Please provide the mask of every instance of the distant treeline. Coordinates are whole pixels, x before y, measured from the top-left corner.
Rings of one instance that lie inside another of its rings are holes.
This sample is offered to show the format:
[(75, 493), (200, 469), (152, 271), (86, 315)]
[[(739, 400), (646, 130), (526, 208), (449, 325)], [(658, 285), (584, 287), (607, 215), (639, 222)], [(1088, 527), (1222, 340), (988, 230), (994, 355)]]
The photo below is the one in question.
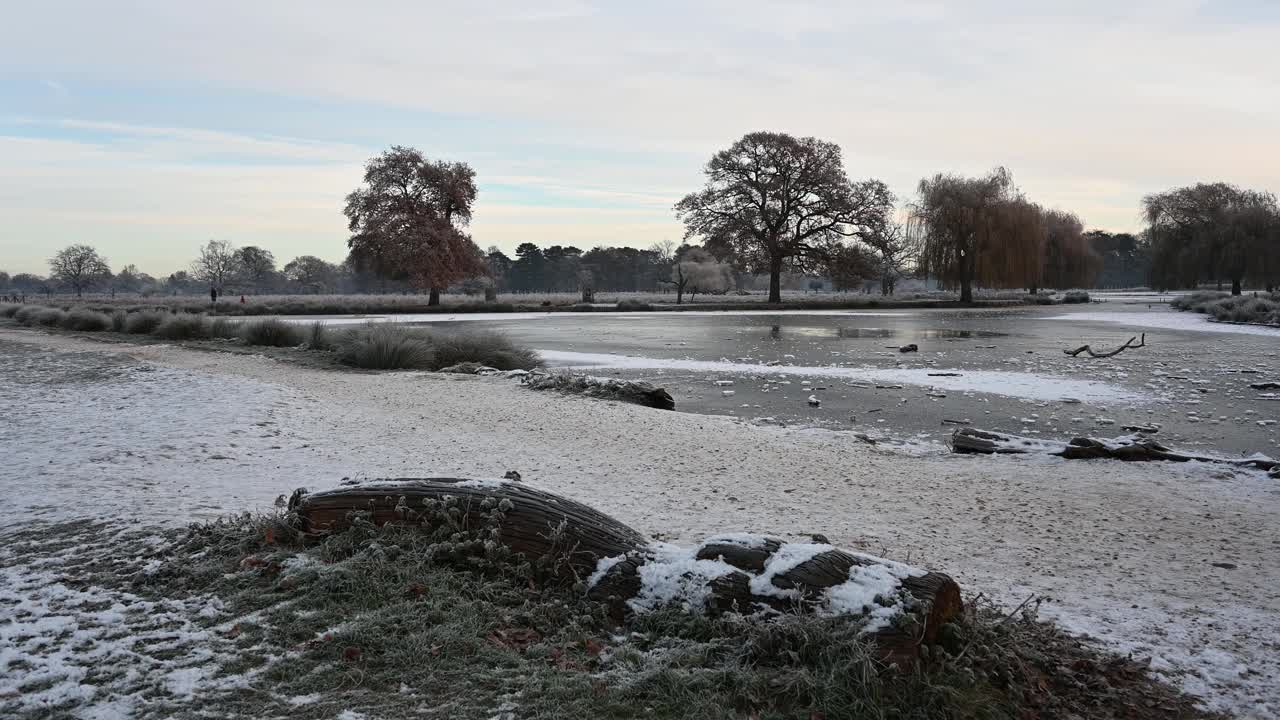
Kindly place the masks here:
[(428, 160), (416, 149), (396, 146), (367, 162), (362, 185), (347, 196), (348, 256), (340, 265), (304, 254), (279, 267), (270, 250), (212, 240), (202, 247), (190, 268), (157, 280), (127, 265), (116, 274), (91, 245), (71, 245), (50, 258), (50, 277), (0, 274), (0, 292), (38, 293), (100, 291), (152, 294), (427, 292), (431, 306), (449, 289), (491, 298), (500, 292), (581, 292), (585, 302), (596, 292), (674, 291), (678, 303), (687, 295), (741, 291), (765, 278), (769, 302), (779, 302), (784, 285), (808, 289), (869, 290), (891, 295), (903, 277), (927, 278), (971, 302), (974, 287), (1025, 290), (1149, 286), (1167, 290), (1228, 281), (1235, 295), (1248, 283), (1271, 290), (1280, 284), (1280, 209), (1273, 194), (1223, 183), (1197, 184), (1150, 195), (1142, 200), (1147, 228), (1137, 235), (1084, 230), (1085, 222), (1071, 211), (1040, 205), (1023, 194), (1005, 167), (974, 177), (942, 172), (920, 180), (914, 197), (903, 203), (877, 179), (852, 180), (846, 173), (840, 147), (828, 141), (773, 132), (754, 132), (714, 155), (704, 167), (705, 185), (679, 200), (672, 209), (685, 226), (685, 245), (664, 241), (646, 248), (518, 245), (512, 256), (493, 246), (482, 252), (468, 232), (477, 193), (474, 170), (467, 163)]

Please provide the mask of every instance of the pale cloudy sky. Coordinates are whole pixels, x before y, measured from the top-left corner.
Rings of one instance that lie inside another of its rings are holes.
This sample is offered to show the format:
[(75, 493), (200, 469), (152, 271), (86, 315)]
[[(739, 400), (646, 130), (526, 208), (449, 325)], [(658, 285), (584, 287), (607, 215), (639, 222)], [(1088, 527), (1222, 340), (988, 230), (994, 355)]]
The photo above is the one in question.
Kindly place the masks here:
[(74, 241), (97, 245), (116, 267), (131, 262), (156, 275), (184, 267), (209, 237), (268, 247), (282, 261), (303, 253), (338, 261), (345, 255), (344, 195), (358, 185), (363, 160), (395, 143), (415, 146), (432, 156), (471, 162), (482, 186), (472, 233), (478, 243), (511, 249), (520, 242), (644, 246), (683, 234), (670, 205), (699, 184), (701, 167), (712, 153), (750, 130), (767, 129), (822, 137), (842, 144), (851, 176), (883, 178), (906, 202), (920, 177), (940, 171), (980, 173), (1005, 164), (1033, 200), (1078, 212), (1090, 227), (1134, 231), (1141, 195), (1177, 184), (1218, 179), (1280, 192), (1280, 1), (1272, 0), (825, 2), (535, 2), (177, 1), (9, 0), (0, 7), (0, 270), (44, 272), (51, 252)]

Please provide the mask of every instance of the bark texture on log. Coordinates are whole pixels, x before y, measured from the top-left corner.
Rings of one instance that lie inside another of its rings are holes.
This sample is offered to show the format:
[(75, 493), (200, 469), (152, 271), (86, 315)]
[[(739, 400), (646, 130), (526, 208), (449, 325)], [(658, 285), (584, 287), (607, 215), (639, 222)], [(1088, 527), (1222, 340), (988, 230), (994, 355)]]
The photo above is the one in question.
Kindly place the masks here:
[[(588, 597), (608, 604), (620, 622), (636, 609), (631, 603), (645, 590), (645, 571), (662, 570), (660, 554), (639, 532), (581, 503), (514, 481), (479, 481), (450, 478), (378, 480), (322, 492), (295, 491), (288, 505), (306, 533), (320, 536), (350, 527), (354, 512), (365, 512), (376, 525), (401, 523), (421, 527), (412, 510), (431, 500), (457, 499), (463, 522), (483, 523), (485, 501), (511, 501), (499, 527), (501, 541), (530, 561), (552, 554), (568, 559), (567, 565), (581, 578), (589, 578)], [(884, 661), (908, 665), (918, 657), (920, 644), (934, 642), (941, 627), (959, 616), (963, 610), (959, 586), (946, 574), (924, 571), (823, 544), (796, 546), (777, 538), (752, 536), (750, 544), (725, 536), (688, 549), (688, 559), (725, 570), (705, 579), (674, 565), (678, 581), (692, 583), (693, 593), (705, 604), (697, 609), (712, 613), (819, 612), (830, 605), (830, 589), (849, 583), (859, 568), (869, 568), (882, 585), (887, 576), (890, 597), (876, 598), (894, 611), (893, 622), (881, 623), (868, 634)], [(787, 553), (799, 548), (803, 562), (786, 562)]]
[(453, 478), (417, 478), (381, 480), (317, 493), (296, 492), (288, 507), (301, 519), (304, 532), (319, 534), (341, 531), (350, 525), (349, 514), (355, 511), (367, 511), (376, 525), (414, 521), (398, 508), (422, 507), (424, 499), (440, 500), (447, 496), (459, 498), (467, 521), (479, 526), (482, 521), (481, 501), (487, 498), (509, 499), (514, 507), (507, 512), (501, 528), (501, 540), (515, 552), (534, 558), (567, 551), (567, 560), (574, 569), (585, 574), (594, 571), (598, 559), (627, 553), (646, 544), (646, 540), (635, 530), (582, 503), (517, 482), (501, 481), (478, 481)]
[(1169, 449), (1150, 437), (1134, 436), (1111, 439), (1079, 437), (1066, 442), (1030, 438), (974, 428), (961, 428), (954, 433), (951, 440), (953, 452), (985, 454), (1049, 454), (1071, 459), (1094, 459), (1105, 458), (1129, 461), (1168, 461), (1179, 462), (1196, 461), (1265, 470), (1273, 475), (1280, 474), (1280, 461), (1264, 458), (1225, 458), (1187, 453)]

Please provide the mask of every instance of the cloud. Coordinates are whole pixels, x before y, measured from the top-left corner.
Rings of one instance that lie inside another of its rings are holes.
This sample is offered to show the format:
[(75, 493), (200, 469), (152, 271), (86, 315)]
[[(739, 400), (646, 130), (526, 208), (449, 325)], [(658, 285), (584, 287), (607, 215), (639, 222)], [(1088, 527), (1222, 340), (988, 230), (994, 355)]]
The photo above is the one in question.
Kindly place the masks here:
[[(418, 144), (433, 154), (471, 160), (487, 184), (481, 203), (532, 207), (525, 194), (565, 208), (632, 207), (659, 213), (699, 182), (700, 167), (711, 154), (747, 131), (771, 128), (840, 142), (854, 177), (881, 177), (906, 198), (920, 177), (940, 171), (979, 173), (1005, 164), (1035, 201), (1078, 211), (1091, 226), (1136, 229), (1136, 208), (1143, 193), (1197, 180), (1221, 179), (1274, 190), (1280, 183), (1280, 142), (1273, 127), (1280, 112), (1280, 75), (1271, 71), (1280, 37), (1280, 16), (1256, 0), (1205, 4), (1196, 0), (1014, 2), (1010, 0), (776, 3), (757, 0), (646, 3), (558, 2), (527, 4), (384, 2), (370, 8), (331, 0), (260, 3), (232, 0), (195, 11), (185, 5), (155, 1), (112, 5), (84, 1), (17, 5), (0, 28), (0, 60), (11, 77), (76, 77), (78, 117), (61, 130), (89, 135), (78, 147), (90, 160), (109, 152), (121, 175), (147, 184), (146, 167), (187, 165), (190, 182), (260, 188), (267, 197), (243, 205), (261, 212), (290, 205), (288, 187), (313, 188), (321, 205), (353, 186), (351, 168), (392, 142)], [(176, 124), (155, 120), (118, 128), (118, 101), (103, 101), (98, 112), (82, 112), (81, 87), (121, 87), (162, 99), (169, 88), (196, 89), (212, 107), (246, 92), (308, 110), (267, 112), (254, 103), (218, 107), (221, 120), (235, 116), (239, 130), (194, 120)], [(95, 165), (61, 167), (66, 183), (96, 186), (111, 179)], [(354, 109), (329, 120), (322, 142), (289, 125), (314, 127), (326, 117), (314, 104)], [(463, 120), (414, 132), (414, 121), (428, 113), (453, 113)], [(241, 167), (241, 180), (203, 166), (220, 158)], [(358, 113), (404, 118), (384, 131)], [(174, 188), (158, 188), (180, 206), (199, 206)], [(317, 165), (319, 179), (310, 181), (287, 164)], [(19, 204), (45, 202), (15, 185)], [(275, 134), (243, 132), (271, 120)]]

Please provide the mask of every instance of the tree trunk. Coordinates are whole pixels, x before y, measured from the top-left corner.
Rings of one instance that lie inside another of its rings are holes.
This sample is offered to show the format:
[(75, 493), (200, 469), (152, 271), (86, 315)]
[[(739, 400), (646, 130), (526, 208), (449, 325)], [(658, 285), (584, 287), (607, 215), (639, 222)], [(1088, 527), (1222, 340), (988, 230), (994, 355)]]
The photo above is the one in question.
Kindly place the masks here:
[[(356, 511), (368, 512), (371, 522), (425, 528), (422, 516), (414, 511), (427, 501), (457, 498), (460, 514), (454, 522), (465, 527), (484, 527), (485, 514), (505, 500), (511, 503), (499, 523), (499, 540), (533, 564), (545, 557), (564, 561), (562, 576), (593, 579), (586, 596), (607, 604), (616, 619), (622, 622), (635, 608), (628, 602), (637, 598), (645, 587), (640, 568), (672, 561), (672, 575), (691, 585), (691, 595), (706, 596), (706, 612), (751, 614), (766, 608), (783, 612), (811, 612), (824, 608), (829, 589), (859, 580), (855, 568), (889, 565), (893, 591), (879, 597), (895, 609), (889, 622), (868, 632), (882, 660), (908, 666), (918, 658), (921, 645), (935, 642), (943, 625), (957, 618), (963, 610), (959, 586), (946, 574), (916, 570), (873, 557), (824, 545), (798, 547), (776, 538), (757, 536), (750, 542), (712, 538), (671, 561), (671, 547), (654, 548), (639, 532), (581, 503), (514, 481), (469, 481), (450, 478), (378, 480), (319, 493), (296, 490), (288, 504), (304, 532), (319, 537), (348, 528)], [(680, 569), (696, 560), (715, 571), (703, 574)], [(797, 564), (786, 561), (787, 551), (804, 553), (808, 559)], [(782, 571), (770, 570), (770, 562), (779, 551)], [(885, 571), (863, 574), (883, 578)], [(727, 573), (717, 560), (733, 567)], [(850, 620), (859, 614), (859, 609), (851, 609)]]
[(782, 256), (772, 256), (770, 262), (770, 279), (768, 303), (781, 303), (780, 284), (780, 278), (782, 266)]
[(1085, 437), (1075, 438), (1068, 442), (1023, 437), (974, 428), (960, 428), (952, 435), (952, 452), (966, 454), (1043, 454), (1059, 456), (1068, 459), (1089, 459), (1106, 458), (1130, 461), (1168, 461), (1179, 462), (1196, 461), (1265, 470), (1274, 476), (1280, 476), (1280, 462), (1260, 457), (1238, 459), (1203, 456), (1171, 450), (1149, 437), (1132, 436), (1103, 440)]
[(1242, 294), (1242, 283), (1240, 277), (1232, 277), (1232, 283), (1231, 294), (1234, 296), (1238, 296)]
[(437, 288), (430, 288), (429, 293), (428, 306), (438, 306), (440, 303), (440, 290)]
[(961, 279), (961, 288), (960, 303), (972, 303), (972, 287), (971, 280), (967, 277)]

